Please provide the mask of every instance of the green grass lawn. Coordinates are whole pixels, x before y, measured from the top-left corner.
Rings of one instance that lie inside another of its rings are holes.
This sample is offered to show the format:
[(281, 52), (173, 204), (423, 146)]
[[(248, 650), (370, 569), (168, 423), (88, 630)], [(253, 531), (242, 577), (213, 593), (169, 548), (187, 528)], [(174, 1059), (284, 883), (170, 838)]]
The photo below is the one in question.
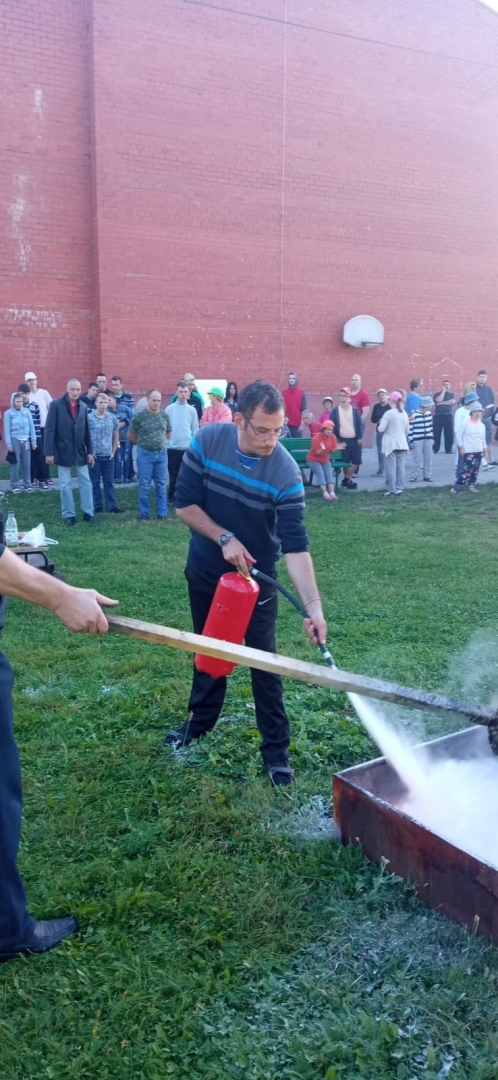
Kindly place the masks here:
[[(21, 864), (35, 917), (76, 913), (83, 931), (53, 953), (0, 966), (1, 1080), (195, 1079), (324, 1080), (331, 1078), (493, 1080), (498, 1076), (497, 980), (498, 950), (423, 908), (409, 887), (332, 839), (327, 815), (333, 771), (377, 755), (344, 696), (290, 681), (285, 688), (293, 732), (292, 758), (298, 780), (292, 791), (272, 791), (261, 769), (248, 673), (240, 668), (231, 678), (224, 714), (214, 734), (177, 757), (160, 746), (164, 732), (185, 718), (192, 657), (115, 635), (101, 640), (70, 635), (50, 614), (10, 601), (2, 646), (14, 664), (16, 724), (24, 771), (25, 811)], [(313, 553), (330, 629), (329, 645), (341, 667), (456, 695), (465, 689), (466, 655), (481, 677), (475, 696), (485, 697), (494, 681), (498, 600), (496, 487), (451, 502), (447, 489), (410, 492), (398, 501), (361, 493), (344, 495), (334, 507), (311, 495), (307, 515)], [(73, 584), (94, 586), (120, 600), (120, 614), (190, 629), (183, 569), (188, 535), (182, 524), (137, 526), (136, 490), (118, 493), (129, 513), (121, 519), (104, 516), (95, 528), (62, 529), (55, 493), (13, 499), (20, 528), (44, 521), (48, 534), (60, 539), (55, 562)], [(293, 609), (281, 604), (278, 641), (281, 653), (319, 662)], [(432, 736), (448, 730), (441, 718), (431, 725)]]

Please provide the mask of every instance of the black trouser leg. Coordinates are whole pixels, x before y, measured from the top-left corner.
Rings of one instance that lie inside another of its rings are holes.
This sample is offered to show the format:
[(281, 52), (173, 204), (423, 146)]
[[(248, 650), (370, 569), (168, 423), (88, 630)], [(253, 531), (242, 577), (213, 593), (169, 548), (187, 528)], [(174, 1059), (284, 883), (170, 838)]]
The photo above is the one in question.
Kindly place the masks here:
[(13, 730), (12, 684), (13, 680), (12, 669), (4, 655), (0, 652), (0, 946), (4, 952), (29, 938), (34, 924), (26, 909), (26, 902), (24, 888), (16, 863), (21, 829), (22, 796), (21, 770), (18, 750), (15, 742)]
[(452, 450), (454, 438), (454, 419), (452, 415), (447, 415), (443, 417), (443, 425), (445, 449), (445, 454), (450, 454)]
[[(251, 676), (258, 728), (263, 738), (260, 748), (265, 764), (282, 764), (287, 762), (287, 752), (290, 740), (290, 727), (283, 703), (282, 684), (279, 676), (251, 668)], [(188, 709), (192, 714), (189, 730), (192, 735), (197, 736), (213, 729), (221, 712), (226, 692), (226, 678), (213, 679), (210, 675), (197, 671), (194, 664), (194, 674)], [(277, 589), (263, 583), (245, 638), (247, 646), (275, 652), (275, 626), (278, 610)], [(209, 587), (203, 579), (199, 579), (189, 572), (188, 585), (194, 632), (202, 633), (216, 586)]]
[[(194, 662), (192, 686), (188, 706), (192, 718), (189, 725), (189, 732), (195, 737), (207, 732), (213, 729), (220, 714), (224, 701), (226, 690), (226, 677), (215, 679), (205, 672), (198, 672)], [(203, 630), (215, 591), (216, 584), (210, 589), (206, 582), (188, 577), (189, 597), (194, 633), (201, 634)]]
[(50, 478), (49, 466), (46, 464), (45, 457), (45, 445), (44, 440), (45, 430), (43, 427), (41, 430), (41, 448), (42, 460), (43, 480), (46, 480)]
[(173, 502), (175, 494), (177, 478), (185, 450), (168, 448), (168, 462), (169, 484), (169, 499), (170, 503)]
[(41, 436), (37, 438), (37, 446), (36, 450), (31, 449), (31, 477), (32, 483), (35, 479), (39, 482), (43, 482), (45, 478), (44, 464)]
[[(286, 763), (288, 759), (287, 753), (290, 741), (290, 727), (283, 702), (282, 681), (280, 677), (274, 674), (250, 668), (257, 724), (263, 740), (260, 746), (261, 753), (266, 766)], [(261, 588), (260, 595), (245, 637), (245, 642), (248, 647), (261, 649), (272, 653), (276, 652), (275, 628), (278, 611), (278, 597), (277, 590), (266, 584)]]
[(437, 454), (440, 449), (441, 437), (443, 430), (443, 425), (444, 417), (440, 415), (436, 412), (433, 419), (433, 436), (434, 440), (433, 447), (433, 452)]

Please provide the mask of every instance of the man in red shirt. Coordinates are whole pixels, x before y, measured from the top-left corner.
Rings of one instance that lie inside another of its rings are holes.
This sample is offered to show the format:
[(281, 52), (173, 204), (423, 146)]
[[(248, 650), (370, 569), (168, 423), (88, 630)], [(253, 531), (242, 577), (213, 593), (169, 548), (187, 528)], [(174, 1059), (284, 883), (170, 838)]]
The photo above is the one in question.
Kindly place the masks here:
[(359, 374), (354, 374), (351, 378), (351, 404), (360, 412), (364, 427), (368, 418), (370, 410), (370, 397), (367, 391), (364, 390), (361, 385), (361, 378)]
[(307, 401), (305, 392), (300, 389), (298, 385), (298, 375), (294, 372), (288, 373), (288, 388), (283, 391), (283, 396), (285, 404), (285, 412), (288, 419), (288, 424), (291, 438), (299, 438), (302, 434), (301, 430), (302, 416), (303, 412), (307, 409)]
[[(370, 411), (370, 397), (367, 391), (364, 390), (361, 385), (361, 376), (355, 373), (351, 378), (351, 405), (356, 408), (360, 415), (362, 420), (364, 431)], [(355, 472), (356, 476), (359, 472), (359, 466), (357, 466)]]

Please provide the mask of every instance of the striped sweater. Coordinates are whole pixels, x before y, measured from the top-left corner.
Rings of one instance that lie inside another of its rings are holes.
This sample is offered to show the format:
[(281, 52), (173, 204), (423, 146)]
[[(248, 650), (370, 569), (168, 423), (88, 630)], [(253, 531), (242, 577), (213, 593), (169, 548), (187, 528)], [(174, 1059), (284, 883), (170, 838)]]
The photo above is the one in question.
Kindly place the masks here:
[[(246, 457), (238, 450), (237, 427), (233, 424), (211, 424), (199, 430), (184, 455), (176, 486), (175, 502), (178, 509), (194, 505), (198, 506), (225, 531), (233, 532), (256, 560), (256, 566), (264, 572), (271, 571), (282, 553), (307, 551), (308, 539), (303, 520), (304, 508), (304, 492), (300, 469), (281, 443), (277, 443), (271, 455), (264, 457)], [(193, 530), (189, 550), (188, 563), (214, 581), (227, 570), (227, 564), (219, 545)]]
[(433, 440), (433, 418), (430, 411), (422, 412), (417, 410), (412, 415), (410, 421), (410, 426), (408, 438), (409, 442), (420, 441), (426, 439)]

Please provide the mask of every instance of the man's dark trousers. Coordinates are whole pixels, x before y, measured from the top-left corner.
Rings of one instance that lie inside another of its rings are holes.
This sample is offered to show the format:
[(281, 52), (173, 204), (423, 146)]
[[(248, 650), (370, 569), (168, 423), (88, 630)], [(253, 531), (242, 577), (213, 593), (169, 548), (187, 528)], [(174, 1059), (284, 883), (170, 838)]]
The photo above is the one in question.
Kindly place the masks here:
[[(283, 702), (281, 677), (255, 669), (250, 669), (257, 724), (263, 740), (260, 747), (263, 759), (267, 766), (287, 763), (287, 752), (290, 740), (290, 727)], [(189, 709), (192, 715), (189, 730), (192, 735), (197, 736), (213, 729), (223, 706), (226, 689), (226, 678), (213, 679), (209, 674), (198, 672), (194, 665), (193, 683), (189, 703)], [(263, 583), (245, 638), (245, 645), (270, 652), (276, 652), (275, 627), (278, 609), (278, 594), (276, 588)], [(215, 591), (217, 583), (212, 584), (187, 565), (186, 573), (194, 632), (202, 633)]]
[(43, 452), (42, 440), (41, 435), (37, 438), (37, 446), (36, 450), (31, 449), (31, 477), (32, 483), (35, 479), (40, 482), (44, 481), (46, 476)]
[(175, 492), (177, 479), (182, 460), (185, 453), (185, 449), (168, 448), (168, 463), (169, 485), (169, 490), (168, 494), (170, 503), (174, 501)]
[(4, 951), (17, 946), (30, 937), (35, 923), (27, 913), (24, 887), (17, 866), (17, 858), (21, 827), (22, 801), (22, 787), (19, 754), (14, 738), (13, 725), (12, 689), (13, 677), (12, 669), (4, 655), (0, 652), (0, 949)]
[(434, 453), (438, 453), (440, 448), (441, 437), (444, 432), (445, 453), (449, 454), (452, 450), (454, 438), (454, 419), (453, 415), (440, 415), (436, 412), (433, 419), (433, 432), (434, 442), (433, 447)]

